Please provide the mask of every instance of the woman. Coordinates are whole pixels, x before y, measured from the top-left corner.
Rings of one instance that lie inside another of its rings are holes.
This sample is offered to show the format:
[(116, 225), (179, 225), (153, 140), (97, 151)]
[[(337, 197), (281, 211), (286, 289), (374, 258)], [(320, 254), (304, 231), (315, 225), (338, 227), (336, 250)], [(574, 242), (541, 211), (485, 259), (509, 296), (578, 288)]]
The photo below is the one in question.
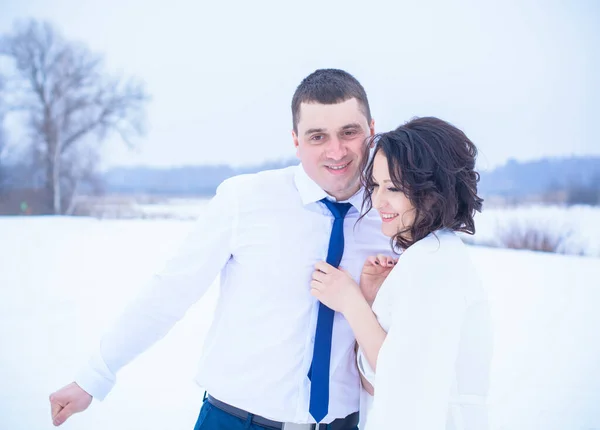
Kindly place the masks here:
[[(359, 286), (343, 268), (339, 270), (323, 262), (317, 264), (311, 283), (312, 294), (324, 304), (343, 314), (353, 329), (359, 347), (357, 357), (364, 389), (374, 393), (374, 398), (364, 392), (361, 404), (361, 421), (366, 429), (455, 430), (484, 430), (488, 428), (486, 397), (488, 389), (492, 344), (488, 303), (465, 246), (455, 232), (475, 233), (473, 214), (482, 208), (482, 199), (476, 195), (479, 175), (474, 169), (477, 149), (463, 132), (444, 121), (430, 117), (413, 120), (393, 131), (377, 136), (374, 153), (364, 170), (365, 202), (367, 211), (375, 208), (382, 217), (382, 232), (391, 238), (393, 248), (401, 254), (397, 260), (382, 256), (372, 257), (365, 263)], [(371, 299), (377, 294), (371, 308)]]

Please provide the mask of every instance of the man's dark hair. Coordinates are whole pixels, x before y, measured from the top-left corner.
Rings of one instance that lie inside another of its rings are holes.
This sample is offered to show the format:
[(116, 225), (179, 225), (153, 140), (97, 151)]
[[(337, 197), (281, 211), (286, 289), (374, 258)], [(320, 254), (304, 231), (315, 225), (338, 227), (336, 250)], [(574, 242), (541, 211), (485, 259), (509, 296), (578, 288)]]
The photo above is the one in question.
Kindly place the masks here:
[(293, 129), (297, 134), (297, 126), (300, 119), (300, 103), (337, 104), (353, 98), (356, 98), (369, 124), (371, 123), (371, 114), (366, 92), (358, 80), (348, 73), (342, 70), (336, 69), (319, 69), (312, 73), (304, 79), (297, 88), (292, 99), (292, 105)]
[(371, 141), (376, 143), (372, 158), (365, 156), (363, 163), (367, 166), (362, 171), (362, 181), (365, 191), (363, 206), (367, 212), (372, 209), (371, 198), (374, 186), (373, 175), (373, 162), (376, 154), (381, 151), (388, 161), (390, 178), (395, 188), (404, 193), (415, 209), (415, 220), (413, 225), (397, 233), (392, 240), (393, 247), (405, 249), (438, 229), (445, 228), (470, 234), (475, 234), (474, 216), (476, 211), (481, 212), (483, 200), (477, 194), (477, 184), (481, 176), (475, 170), (477, 148), (462, 131), (445, 121), (432, 117), (423, 117), (414, 119), (392, 131), (374, 136)]

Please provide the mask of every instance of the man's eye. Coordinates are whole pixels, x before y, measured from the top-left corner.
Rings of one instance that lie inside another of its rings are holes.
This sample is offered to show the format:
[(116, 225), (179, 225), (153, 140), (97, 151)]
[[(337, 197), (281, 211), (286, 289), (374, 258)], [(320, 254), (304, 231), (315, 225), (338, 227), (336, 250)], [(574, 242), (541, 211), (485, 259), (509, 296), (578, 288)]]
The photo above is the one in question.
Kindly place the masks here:
[(319, 141), (323, 140), (324, 136), (322, 135), (313, 135), (310, 139), (314, 141)]

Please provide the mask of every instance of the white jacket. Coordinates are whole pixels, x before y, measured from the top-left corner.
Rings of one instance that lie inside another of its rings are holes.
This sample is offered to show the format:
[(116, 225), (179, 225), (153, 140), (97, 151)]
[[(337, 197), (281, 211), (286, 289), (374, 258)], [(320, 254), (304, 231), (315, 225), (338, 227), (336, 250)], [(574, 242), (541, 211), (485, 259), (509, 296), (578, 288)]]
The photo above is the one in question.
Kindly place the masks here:
[(486, 296), (464, 244), (453, 231), (441, 230), (429, 235), (406, 250), (382, 286), (372, 307), (381, 325), (388, 333), (378, 356), (376, 376), (360, 349), (357, 358), (360, 371), (374, 386), (375, 394), (373, 398), (364, 392), (361, 399), (361, 429), (372, 430), (384, 429), (439, 430), (485, 430), (489, 428), (486, 399), (489, 387), (492, 349), (492, 334), (489, 307)]

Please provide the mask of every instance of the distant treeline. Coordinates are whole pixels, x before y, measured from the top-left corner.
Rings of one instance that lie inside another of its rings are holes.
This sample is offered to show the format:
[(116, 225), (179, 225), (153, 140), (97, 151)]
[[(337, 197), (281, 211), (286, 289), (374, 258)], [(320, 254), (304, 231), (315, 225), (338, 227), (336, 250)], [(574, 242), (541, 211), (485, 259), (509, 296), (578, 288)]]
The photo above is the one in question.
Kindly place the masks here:
[[(504, 165), (491, 171), (482, 171), (479, 192), (489, 203), (496, 201), (503, 204), (530, 201), (549, 203), (584, 204), (600, 205), (600, 157), (572, 157), (570, 158), (556, 158), (525, 162), (510, 161)], [(230, 177), (241, 174), (279, 168), (297, 164), (297, 159), (287, 159), (247, 167), (235, 168), (225, 165), (194, 166), (167, 168), (137, 167), (122, 167), (110, 169), (98, 178), (93, 187), (86, 186), (79, 190), (79, 194), (103, 194), (174, 196), (212, 196), (221, 182)], [(31, 200), (36, 195), (36, 191), (43, 182), (43, 178), (35, 175), (26, 167), (12, 166), (5, 170), (3, 178), (4, 190), (0, 187), (0, 213), (21, 213), (23, 209), (17, 207), (25, 195)], [(7, 212), (6, 205), (13, 209)]]
[[(520, 199), (531, 198), (563, 200), (568, 203), (581, 203), (597, 204), (600, 187), (600, 157), (575, 157), (571, 158), (556, 158), (525, 162), (510, 161), (504, 165), (491, 171), (481, 171), (480, 194), (488, 198)], [(279, 168), (299, 163), (295, 158), (254, 166), (235, 169), (229, 166), (193, 166), (167, 169), (145, 168), (116, 168), (109, 171), (104, 175), (104, 187), (106, 192), (131, 194), (143, 193), (165, 195), (213, 195), (217, 187), (223, 180), (238, 174), (256, 172), (262, 170)]]

